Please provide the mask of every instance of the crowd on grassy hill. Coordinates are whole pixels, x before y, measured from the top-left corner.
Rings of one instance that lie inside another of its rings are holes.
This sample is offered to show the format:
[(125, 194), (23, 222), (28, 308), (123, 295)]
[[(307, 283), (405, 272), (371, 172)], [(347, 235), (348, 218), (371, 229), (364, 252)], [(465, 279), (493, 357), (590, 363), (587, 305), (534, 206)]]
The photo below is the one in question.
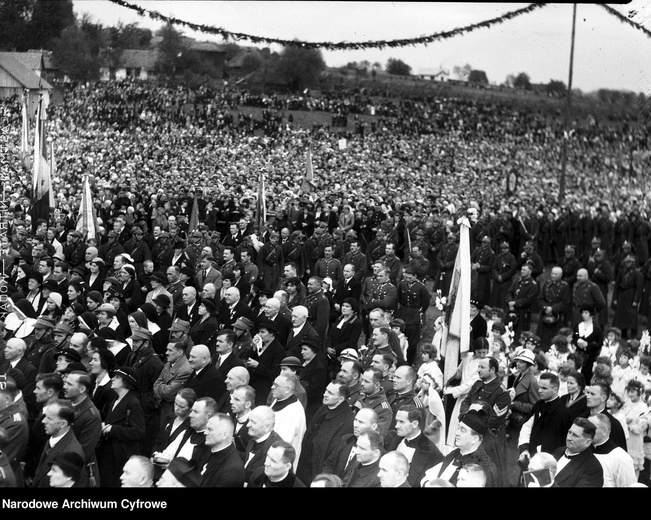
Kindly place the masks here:
[[(106, 488), (125, 484), (130, 454), (156, 459), (159, 445), (173, 442), (166, 427), (181, 428), (177, 443), (189, 443), (182, 460), (160, 459), (156, 480), (206, 487), (310, 484), (324, 470), (352, 487), (400, 485), (379, 470), (383, 460), (394, 474), (405, 473), (404, 455), (411, 486), (447, 483), (498, 486), (519, 485), (509, 470), (535, 453), (539, 424), (523, 445), (519, 433), (554, 389), (569, 402), (553, 442), (541, 441), (545, 452), (560, 449), (569, 430), (586, 440), (595, 429), (585, 417), (604, 410), (612, 390), (619, 397), (629, 438), (630, 469), (624, 479), (611, 479), (599, 470), (581, 483), (592, 486), (648, 483), (649, 463), (642, 446), (651, 424), (646, 403), (651, 388), (649, 340), (641, 331), (651, 320), (651, 231), (648, 162), (631, 162), (632, 152), (649, 148), (649, 129), (631, 118), (602, 120), (598, 115), (573, 120), (565, 133), (562, 113), (490, 99), (430, 96), (396, 100), (354, 91), (261, 95), (233, 88), (221, 90), (125, 81), (75, 85), (63, 89), (62, 100), (47, 107), (46, 136), (53, 144), (56, 167), (52, 180), (55, 204), (48, 219), (31, 221), (31, 173), (20, 156), (20, 100), (14, 97), (0, 101), (8, 142), (2, 164), (8, 168), (6, 234), (0, 241), (8, 316), (0, 346), (0, 374), (11, 378), (0, 386), (0, 476), (15, 472), (15, 485), (88, 485), (95, 475)], [(472, 271), (472, 354), (464, 358), (455, 377), (443, 382), (439, 366), (441, 351), (419, 341), (428, 307), (447, 295), (457, 254), (461, 217), (469, 218)], [(33, 435), (43, 409), (47, 435), (64, 436), (76, 410), (55, 396), (89, 404), (82, 387), (93, 397), (92, 428), (79, 433), (78, 457), (40, 460), (46, 434)], [(354, 441), (354, 420), (377, 425), (352, 470), (327, 464), (326, 454), (344, 434)], [(276, 420), (275, 466), (268, 471), (256, 443), (274, 437), (261, 426), (232, 444), (230, 411), (245, 424), (250, 412), (268, 426)], [(90, 177), (98, 227), (95, 239), (76, 231), (84, 176)], [(340, 125), (303, 127), (292, 121), (297, 110), (329, 113)], [(173, 374), (178, 358), (186, 364), (186, 381), (165, 392), (156, 382)], [(239, 388), (248, 408), (238, 409), (226, 359), (245, 373)], [(557, 201), (563, 145), (567, 145), (566, 200)], [(575, 400), (587, 402), (575, 415), (584, 421), (572, 425), (568, 413)], [(264, 177), (265, 221), (259, 217), (260, 178)], [(223, 447), (231, 451), (227, 476), (220, 466)], [(559, 466), (559, 481), (572, 488), (574, 481)], [(134, 422), (124, 425), (121, 407), (128, 406)], [(100, 381), (109, 385), (103, 402), (96, 394)], [(292, 436), (283, 431), (297, 419), (301, 424)], [(1, 430), (9, 423), (13, 433), (9, 442)], [(255, 458), (258, 472), (243, 468)], [(379, 466), (363, 476), (366, 463)], [(194, 204), (199, 223), (191, 228)], [(419, 437), (417, 447), (402, 438)]]

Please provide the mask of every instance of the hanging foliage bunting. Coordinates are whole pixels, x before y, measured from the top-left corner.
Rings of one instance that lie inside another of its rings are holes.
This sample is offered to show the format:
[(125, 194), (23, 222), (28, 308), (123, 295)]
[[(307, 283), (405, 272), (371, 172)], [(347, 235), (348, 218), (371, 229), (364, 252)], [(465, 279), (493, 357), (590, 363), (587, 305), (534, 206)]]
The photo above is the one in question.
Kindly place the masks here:
[(523, 8), (512, 11), (495, 18), (471, 25), (429, 35), (406, 39), (387, 40), (356, 42), (311, 42), (263, 37), (228, 31), (222, 28), (192, 23), (132, 4), (123, 0), (109, 0), (113, 3), (134, 10), (141, 16), (148, 16), (152, 19), (162, 22), (185, 27), (194, 31), (221, 36), (227, 40), (231, 39), (237, 41), (246, 40), (256, 44), (276, 44), (312, 49), (319, 48), (329, 50), (354, 50), (394, 48), (432, 43), (436, 41), (448, 39), (478, 29), (487, 28), (548, 5), (544, 3), (535, 3)]
[(625, 16), (620, 13), (616, 10), (609, 6), (605, 4), (597, 4), (605, 9), (611, 14), (618, 18), (622, 22), (626, 23), (639, 30), (645, 33), (646, 35), (651, 37), (651, 31), (650, 31), (640, 24)]

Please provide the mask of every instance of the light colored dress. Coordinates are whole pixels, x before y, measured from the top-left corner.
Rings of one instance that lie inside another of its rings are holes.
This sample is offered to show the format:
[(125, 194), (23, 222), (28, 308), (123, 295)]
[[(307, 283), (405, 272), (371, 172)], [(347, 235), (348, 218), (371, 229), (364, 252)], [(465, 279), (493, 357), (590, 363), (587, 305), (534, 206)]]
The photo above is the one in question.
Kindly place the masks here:
[(642, 470), (644, 463), (643, 437), (646, 430), (648, 417), (648, 408), (642, 399), (636, 402), (628, 401), (624, 404), (623, 411), (626, 418), (629, 433), (629, 437), (627, 441), (627, 450), (633, 459), (636, 471)]

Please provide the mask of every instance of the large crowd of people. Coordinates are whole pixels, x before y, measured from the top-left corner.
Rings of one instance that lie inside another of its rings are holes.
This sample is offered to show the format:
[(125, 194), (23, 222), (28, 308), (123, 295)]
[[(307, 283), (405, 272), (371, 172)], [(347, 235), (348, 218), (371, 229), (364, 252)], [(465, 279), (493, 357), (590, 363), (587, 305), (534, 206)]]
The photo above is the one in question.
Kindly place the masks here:
[[(426, 96), (398, 100), (359, 90), (292, 95), (126, 81), (71, 85), (52, 98), (45, 129), (54, 151), (52, 187), (55, 202), (48, 219), (32, 217), (31, 174), (18, 153), (20, 99), (4, 99), (1, 106), (11, 147), (1, 252), (4, 273), (0, 295), (5, 307), (0, 354), (0, 486), (17, 487), (431, 487), (624, 487), (649, 484), (651, 341), (645, 328), (651, 320), (651, 276), (648, 163), (630, 163), (631, 150), (649, 148), (649, 129), (630, 118), (601, 120), (598, 114), (576, 119), (566, 134), (560, 112), (492, 99)], [(468, 218), (472, 272), (470, 352), (462, 354), (456, 374), (443, 376), (446, 347), (443, 324), (463, 219)], [(97, 224), (95, 234), (77, 230), (84, 177), (89, 176)], [(307, 128), (293, 124), (295, 110), (330, 113), (333, 125)], [(558, 202), (558, 174), (564, 139), (567, 146), (567, 197)], [(264, 211), (259, 201), (261, 177), (264, 181)], [(309, 161), (315, 178), (305, 178)]]

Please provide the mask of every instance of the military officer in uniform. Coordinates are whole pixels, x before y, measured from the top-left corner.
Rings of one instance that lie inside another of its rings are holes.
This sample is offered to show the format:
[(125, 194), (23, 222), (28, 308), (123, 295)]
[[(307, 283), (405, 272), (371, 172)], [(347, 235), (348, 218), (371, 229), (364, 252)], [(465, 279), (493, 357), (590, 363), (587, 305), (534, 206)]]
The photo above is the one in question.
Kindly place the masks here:
[(2, 451), (7, 458), (14, 473), (17, 485), (23, 488), (23, 474), (21, 464), (22, 458), (28, 443), (29, 433), (26, 411), (24, 404), (21, 406), (16, 400), (19, 390), (14, 379), (10, 376), (2, 375), (0, 378), (0, 427), (6, 432), (7, 438), (6, 444)]
[(269, 240), (260, 250), (258, 255), (259, 269), (260, 276), (264, 283), (267, 290), (274, 291), (278, 288), (284, 267), (284, 261), (282, 249), (279, 243), (279, 233), (273, 230), (269, 235)]
[(495, 259), (495, 254), (491, 247), (491, 239), (489, 235), (484, 235), (481, 240), (481, 245), (474, 250), (471, 257), (472, 267), (476, 274), (477, 279), (475, 291), (476, 298), (483, 302), (489, 302), (491, 293), (491, 282), (490, 277)]
[(515, 257), (510, 251), (509, 245), (507, 241), (500, 243), (500, 250), (495, 259), (491, 273), (493, 282), (490, 299), (488, 304), (492, 307), (498, 307), (505, 311), (508, 309), (507, 298), (508, 291), (512, 283), (517, 269), (517, 265)]
[(362, 386), (361, 398), (355, 404), (355, 409), (358, 410), (365, 408), (371, 408), (377, 413), (378, 419), (378, 431), (385, 436), (389, 429), (393, 416), (391, 407), (384, 390), (381, 385), (383, 376), (380, 370), (369, 368), (363, 373), (361, 382)]
[[(598, 286), (594, 282), (590, 281), (587, 269), (581, 268), (576, 273), (577, 280), (572, 289), (572, 321), (571, 326), (574, 327), (582, 321), (581, 313), (581, 309), (585, 307), (592, 307), (598, 314), (606, 305), (606, 301), (604, 296)], [(598, 322), (598, 316), (595, 316), (595, 322)], [(598, 323), (602, 328), (605, 324)]]
[(405, 334), (409, 344), (407, 352), (407, 360), (408, 364), (412, 364), (416, 355), (417, 347), (421, 334), (421, 323), (430, 304), (431, 296), (427, 288), (422, 281), (417, 279), (417, 275), (413, 267), (405, 267), (403, 279), (398, 286), (397, 291), (398, 308), (394, 317), (402, 319), (405, 323)]
[(562, 278), (562, 269), (558, 266), (554, 266), (551, 272), (551, 279), (544, 283), (540, 293), (539, 304), (541, 312), (538, 324), (537, 334), (541, 342), (541, 348), (546, 352), (551, 345), (552, 338), (557, 335), (559, 330), (566, 325), (566, 317), (571, 307), (571, 293), (569, 285)]
[[(330, 304), (328, 299), (324, 296), (321, 284), (322, 280), (318, 277), (314, 276), (309, 278), (307, 285), (307, 289), (308, 293), (304, 299), (303, 304), (308, 310), (308, 321), (318, 333), (320, 340), (320, 347), (319, 355), (325, 355), (325, 342), (327, 338), (327, 333), (329, 321), (330, 309)], [(320, 359), (325, 362), (325, 357)]]
[(515, 333), (514, 342), (517, 342), (522, 332), (530, 330), (532, 310), (537, 301), (539, 294), (539, 286), (532, 278), (533, 265), (529, 263), (522, 264), (520, 277), (514, 282), (509, 293), (509, 314), (515, 323), (514, 329)]
[(440, 267), (440, 275), (435, 286), (435, 290), (440, 290), (443, 295), (448, 296), (453, 271), (459, 245), (458, 245), (456, 241), (457, 236), (453, 233), (449, 233), (447, 237), (447, 243), (442, 246), (438, 254), (438, 259)]

